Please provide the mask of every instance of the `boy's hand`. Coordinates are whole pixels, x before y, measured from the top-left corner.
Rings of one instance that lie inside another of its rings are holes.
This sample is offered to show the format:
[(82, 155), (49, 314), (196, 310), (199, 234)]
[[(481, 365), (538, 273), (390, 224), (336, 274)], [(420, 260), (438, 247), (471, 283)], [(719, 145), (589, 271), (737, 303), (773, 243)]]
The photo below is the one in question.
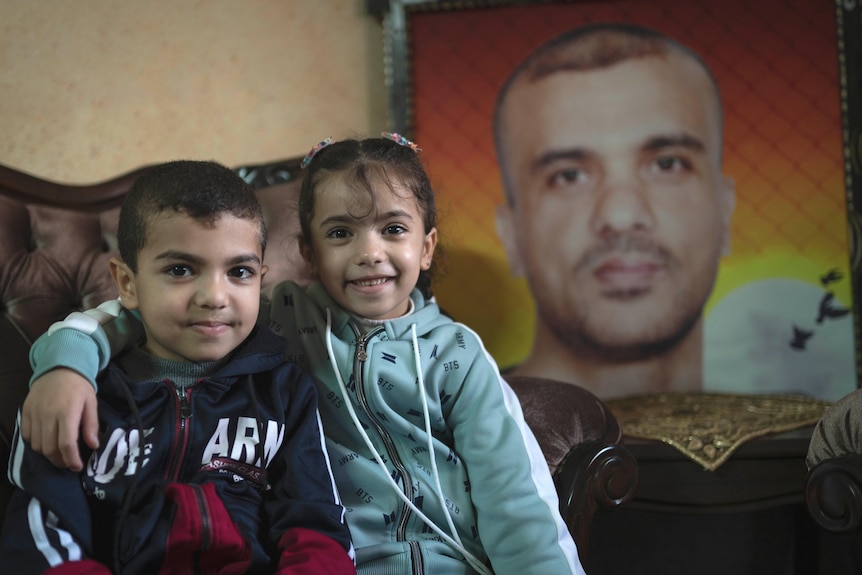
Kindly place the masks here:
[(21, 431), (23, 439), (29, 441), (33, 450), (44, 455), (57, 467), (67, 467), (75, 471), (82, 471), (83, 465), (78, 447), (79, 426), (86, 444), (95, 450), (98, 446), (98, 419), (96, 395), (91, 382), (71, 369), (57, 368), (46, 373), (34, 381), (23, 405)]

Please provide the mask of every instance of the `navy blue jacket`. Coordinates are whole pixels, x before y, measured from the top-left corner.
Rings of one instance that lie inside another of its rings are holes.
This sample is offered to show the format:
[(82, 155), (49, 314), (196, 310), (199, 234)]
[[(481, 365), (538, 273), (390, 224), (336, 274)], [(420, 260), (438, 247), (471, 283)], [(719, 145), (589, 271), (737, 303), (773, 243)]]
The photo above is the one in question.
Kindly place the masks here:
[(15, 573), (108, 573), (117, 567), (127, 574), (182, 573), (232, 572), (241, 573), (355, 573), (351, 540), (329, 465), (318, 414), (316, 386), (305, 370), (284, 360), (284, 341), (266, 329), (257, 328), (216, 374), (180, 390), (171, 380), (135, 382), (123, 368), (123, 357), (112, 362), (99, 381), (100, 448), (90, 455), (84, 473), (55, 468), (47, 459), (31, 450), (16, 428), (8, 476), (17, 488), (7, 511), (0, 548), (0, 565), (15, 565)]

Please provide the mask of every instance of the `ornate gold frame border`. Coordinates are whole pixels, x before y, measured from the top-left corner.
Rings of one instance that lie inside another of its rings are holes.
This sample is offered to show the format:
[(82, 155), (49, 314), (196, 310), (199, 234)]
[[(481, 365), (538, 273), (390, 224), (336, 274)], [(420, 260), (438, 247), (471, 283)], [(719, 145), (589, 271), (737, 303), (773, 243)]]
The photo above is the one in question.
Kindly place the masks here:
[[(843, 137), (846, 194), (854, 320), (856, 356), (857, 386), (862, 387), (862, 5), (862, 0), (835, 0)], [(571, 3), (576, 0), (476, 0), (459, 2), (436, 0), (366, 0), (366, 12), (382, 18), (384, 30), (384, 66), (388, 103), (388, 129), (413, 138), (413, 97), (410, 79), (410, 14), (417, 12), (486, 8), (515, 5), (536, 4)]]

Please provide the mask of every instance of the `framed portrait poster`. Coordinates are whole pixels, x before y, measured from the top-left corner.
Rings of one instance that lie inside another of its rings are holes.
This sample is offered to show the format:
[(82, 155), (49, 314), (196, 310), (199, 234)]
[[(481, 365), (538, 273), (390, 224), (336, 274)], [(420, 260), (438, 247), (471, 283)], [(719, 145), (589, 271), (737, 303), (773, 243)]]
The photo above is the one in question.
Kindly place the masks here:
[[(437, 191), (442, 255), (434, 292), (443, 310), (478, 332), (502, 370), (518, 370), (548, 339), (539, 341), (540, 323), (563, 322), (567, 312), (553, 309), (549, 293), (535, 294), (541, 282), (515, 270), (498, 210), (507, 202), (494, 133), (495, 102), (508, 77), (534, 50), (557, 36), (585, 26), (617, 25), (646, 27), (670, 38), (697, 54), (717, 83), (721, 113), (720, 170), (735, 191), (728, 224), (729, 236), (697, 322), (696, 350), (682, 353), (698, 371), (696, 388), (724, 392), (801, 393), (832, 401), (858, 387), (859, 286), (862, 282), (859, 248), (860, 154), (860, 8), (855, 1), (766, 0), (760, 1), (601, 0), (557, 2), (424, 2), (391, 0), (384, 8), (391, 127), (418, 143)], [(577, 292), (590, 290), (573, 271), (567, 281), (566, 243), (576, 240), (560, 232), (558, 248), (550, 240), (532, 254)], [(573, 133), (600, 115), (601, 104), (578, 108), (580, 124), (565, 128), (566, 116), (555, 117), (560, 132)], [(557, 347), (577, 353), (591, 345), (589, 338), (560, 328)], [(701, 214), (683, 211), (687, 198), (672, 200), (661, 199), (690, 228)], [(631, 74), (632, 85), (608, 93), (608, 99), (650, 91)], [(638, 208), (652, 213), (649, 226), (671, 225), (648, 201)], [(712, 249), (705, 236), (692, 235), (684, 248)], [(563, 172), (567, 185), (589, 171), (567, 167)], [(631, 315), (609, 316), (605, 327), (625, 324)], [(667, 310), (649, 320), (654, 327), (676, 311), (670, 305)], [(642, 286), (637, 280), (617, 280), (617, 286)], [(581, 212), (571, 212), (572, 222), (587, 220)], [(621, 351), (620, 364), (638, 361)], [(655, 166), (675, 161), (666, 157), (649, 164)], [(529, 141), (531, 127), (516, 136)], [(665, 289), (667, 298), (680, 297), (674, 289)], [(603, 398), (602, 386), (590, 389)], [(546, 117), (553, 108), (538, 107)]]

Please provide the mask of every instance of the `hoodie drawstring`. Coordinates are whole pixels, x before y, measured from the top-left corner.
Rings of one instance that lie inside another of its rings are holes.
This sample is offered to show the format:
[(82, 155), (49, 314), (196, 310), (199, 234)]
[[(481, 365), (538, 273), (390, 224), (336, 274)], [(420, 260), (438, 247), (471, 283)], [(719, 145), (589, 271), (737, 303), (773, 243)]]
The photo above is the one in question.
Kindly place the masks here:
[(424, 422), (433, 477), (438, 496), (442, 504), (443, 511), (452, 536), (460, 548), (464, 547), (455, 527), (445, 499), (440, 481), (433, 444), (433, 439), (430, 420), (430, 416), (423, 375), (421, 367), (420, 355), (416, 330), (416, 323), (411, 324), (411, 330), (415, 364), (417, 375), (417, 383), (420, 388), (420, 394), (422, 401)]
[[(123, 527), (138, 490), (140, 479), (140, 468), (134, 474), (128, 489), (124, 495), (112, 541), (114, 572), (118, 575), (122, 573), (124, 567), (121, 558), (121, 547)], [(123, 377), (122, 391), (133, 416), (138, 433), (137, 455), (140, 462), (144, 460), (141, 456), (144, 452), (144, 431), (142, 419), (128, 382)]]
[(411, 325), (415, 361), (418, 376), (417, 381), (420, 386), (429, 451), (436, 487), (449, 527), (455, 538), (447, 534), (420, 510), (402, 491), (391, 476), (383, 461), (383, 457), (377, 451), (358, 418), (338, 367), (332, 347), (331, 320), (331, 309), (326, 308), (327, 324), (326, 322), (325, 338), (328, 356), (351, 419), (354, 425), (366, 444), (390, 485), (402, 501), (436, 533), (448, 543), (459, 551), (476, 571), (484, 575), (493, 575), (486, 565), (468, 551), (462, 544), (452, 521), (441, 487), (434, 454), (430, 423), (430, 419), (421, 367), (415, 324)]

